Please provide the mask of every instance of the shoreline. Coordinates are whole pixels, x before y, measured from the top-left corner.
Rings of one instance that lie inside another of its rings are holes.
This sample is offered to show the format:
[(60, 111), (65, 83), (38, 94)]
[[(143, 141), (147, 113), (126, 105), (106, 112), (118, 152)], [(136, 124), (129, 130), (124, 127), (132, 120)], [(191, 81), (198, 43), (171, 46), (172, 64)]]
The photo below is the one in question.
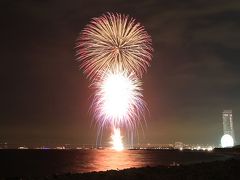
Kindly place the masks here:
[(99, 179), (110, 180), (127, 179), (125, 180), (144, 179), (150, 179), (173, 180), (187, 179), (192, 180), (200, 179), (204, 180), (207, 179), (211, 180), (216, 179), (236, 179), (240, 178), (240, 159), (228, 159), (230, 160), (220, 161), (205, 162), (186, 165), (167, 165), (169, 166), (162, 165), (154, 167), (149, 166), (138, 168), (129, 168), (121, 170), (111, 170), (94, 172), (84, 173), (79, 173), (73, 174), (69, 173), (60, 175), (55, 175), (44, 178), (48, 179), (73, 180), (71, 179), (92, 180)]
[(74, 173), (56, 174), (47, 176), (39, 177), (32, 177), (30, 176), (22, 177), (0, 178), (1, 179), (35, 179), (35, 180), (46, 179), (51, 180), (55, 179), (64, 180), (73, 180), (77, 179), (84, 180), (129, 180), (140, 180), (149, 179), (153, 180), (157, 179), (166, 180), (181, 180), (185, 179), (190, 180), (204, 180), (208, 179), (210, 180), (219, 179), (236, 180), (240, 178), (240, 158), (232, 158), (227, 160), (220, 160), (208, 162), (203, 162), (199, 163), (180, 165), (182, 164), (162, 165), (153, 167), (149, 166), (135, 168), (135, 167), (119, 170), (96, 171), (81, 173)]
[[(130, 179), (128, 180), (138, 179), (143, 177), (143, 179), (148, 179), (148, 175), (154, 179), (164, 179), (166, 175), (172, 177), (168, 180), (174, 179), (178, 179), (176, 173), (180, 176), (186, 177), (191, 176), (187, 179), (194, 179), (190, 178), (198, 173), (199, 173), (195, 179), (211, 172), (215, 172), (215, 177), (221, 178), (223, 176), (228, 178), (227, 174), (234, 174), (239, 180), (240, 175), (236, 169), (239, 169), (240, 173), (240, 156), (239, 149), (223, 149), (217, 149), (211, 152), (200, 151), (196, 152), (192, 151), (176, 151), (178, 154), (174, 153), (174, 154), (169, 153), (166, 155), (177, 155), (177, 158), (171, 158), (175, 160), (165, 164), (145, 164), (145, 166), (133, 166), (123, 168), (116, 166), (121, 169), (115, 169), (114, 166), (109, 166), (109, 169), (99, 168), (99, 170), (87, 171), (61, 171), (60, 169), (50, 170), (46, 173), (46, 169), (41, 172), (43, 173), (35, 173), (40, 171), (45, 167), (40, 166), (36, 166), (32, 168), (32, 166), (25, 166), (25, 170), (28, 168), (28, 171), (21, 171), (21, 166), (25, 164), (20, 163), (17, 165), (13, 162), (8, 164), (7, 168), (3, 166), (1, 167), (4, 168), (0, 170), (0, 179), (58, 179), (89, 179), (93, 180), (98, 179)], [(201, 159), (194, 159), (189, 162), (185, 161), (185, 162), (178, 161), (178, 157), (183, 155), (188, 156), (192, 154), (196, 156), (196, 155), (200, 155)], [(40, 150), (37, 150), (37, 158), (40, 154), (42, 158), (47, 156), (52, 157), (53, 153), (43, 153), (39, 154)], [(30, 150), (18, 150), (18, 155), (22, 155), (26, 154)], [(57, 157), (61, 157), (62, 152), (68, 152), (65, 150), (63, 151), (58, 151)], [(18, 168), (18, 173), (14, 172), (14, 168)], [(30, 164), (35, 163), (32, 161), (28, 161)], [(163, 152), (176, 152), (174, 151), (165, 151)], [(208, 161), (207, 156), (211, 157)], [(204, 177), (203, 179), (210, 178), (208, 177)], [(200, 154), (205, 154), (204, 157)], [(40, 164), (39, 161), (34, 161), (36, 162)], [(52, 152), (56, 155), (55, 151)], [(31, 157), (36, 157), (34, 156), (28, 156)], [(51, 162), (56, 162), (54, 161), (48, 161)], [(80, 161), (78, 163), (82, 164)], [(49, 167), (54, 167), (50, 165)], [(10, 167), (14, 167), (13, 169)], [(9, 174), (5, 173), (8, 172)]]

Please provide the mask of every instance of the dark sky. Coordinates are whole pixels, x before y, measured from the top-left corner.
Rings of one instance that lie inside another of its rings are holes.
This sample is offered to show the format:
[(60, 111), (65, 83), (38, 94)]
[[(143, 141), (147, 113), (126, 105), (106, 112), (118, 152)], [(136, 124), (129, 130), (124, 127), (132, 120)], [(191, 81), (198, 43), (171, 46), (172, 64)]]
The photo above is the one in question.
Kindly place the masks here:
[(236, 0), (194, 0), (150, 0), (146, 1), (134, 0), (83, 1), (79, 0), (31, 0), (1, 0), (0, 20), (1, 24), (0, 32), (0, 60), (1, 64), (0, 78), (1, 82), (0, 95), (0, 142), (31, 144), (71, 143), (76, 144), (95, 143), (96, 133), (96, 128), (91, 126), (91, 116), (88, 112), (90, 104), (91, 91), (88, 87), (88, 83), (75, 60), (74, 44), (79, 33), (92, 18), (107, 12), (116, 12), (128, 14), (142, 23), (153, 39), (154, 57), (150, 68), (143, 78), (144, 84), (144, 98), (148, 105), (150, 115), (145, 116), (148, 125), (145, 129), (145, 138), (140, 134), (140, 143), (172, 143), (179, 141), (190, 143), (219, 144), (222, 133), (221, 113), (223, 109), (233, 109), (234, 127), (237, 140), (240, 142), (240, 28), (240, 2)]

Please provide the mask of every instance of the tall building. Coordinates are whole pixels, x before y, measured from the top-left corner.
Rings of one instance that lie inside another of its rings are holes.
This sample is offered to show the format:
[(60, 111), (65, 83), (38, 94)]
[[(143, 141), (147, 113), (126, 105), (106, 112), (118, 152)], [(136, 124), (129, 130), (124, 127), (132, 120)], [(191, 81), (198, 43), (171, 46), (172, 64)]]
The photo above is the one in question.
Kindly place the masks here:
[(227, 134), (231, 135), (234, 141), (235, 141), (233, 126), (233, 123), (232, 110), (224, 110), (222, 114), (223, 124), (223, 133), (224, 135)]

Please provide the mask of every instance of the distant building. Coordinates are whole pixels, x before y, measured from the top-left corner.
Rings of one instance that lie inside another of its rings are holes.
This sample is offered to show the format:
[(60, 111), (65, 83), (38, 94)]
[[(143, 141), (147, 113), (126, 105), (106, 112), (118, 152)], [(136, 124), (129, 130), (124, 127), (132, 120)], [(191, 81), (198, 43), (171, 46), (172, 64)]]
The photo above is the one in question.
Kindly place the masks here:
[(176, 149), (182, 150), (184, 146), (185, 145), (181, 142), (175, 142), (174, 147)]
[(8, 149), (8, 143), (7, 142), (1, 143), (0, 141), (0, 149)]
[(8, 143), (6, 141), (4, 144), (4, 149), (8, 149)]
[(223, 135), (227, 134), (231, 135), (234, 141), (235, 141), (235, 139), (233, 127), (233, 123), (232, 110), (224, 110), (222, 114), (223, 124)]

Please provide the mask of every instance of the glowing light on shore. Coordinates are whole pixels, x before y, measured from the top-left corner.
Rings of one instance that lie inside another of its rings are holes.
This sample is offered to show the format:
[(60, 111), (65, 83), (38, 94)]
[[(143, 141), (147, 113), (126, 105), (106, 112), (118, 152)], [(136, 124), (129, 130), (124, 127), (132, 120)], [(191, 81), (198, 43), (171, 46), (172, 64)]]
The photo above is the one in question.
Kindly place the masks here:
[(221, 141), (221, 146), (224, 148), (229, 147), (233, 147), (234, 145), (234, 141), (231, 135), (227, 134), (226, 134), (222, 136)]
[(120, 132), (120, 128), (115, 128), (114, 126), (113, 130), (113, 134), (111, 136), (111, 142), (110, 142), (112, 145), (112, 147), (110, 147), (114, 150), (118, 151), (122, 151), (124, 148), (122, 140), (122, 137)]
[(212, 151), (213, 149), (212, 145), (211, 147), (210, 145), (207, 149), (207, 151)]

